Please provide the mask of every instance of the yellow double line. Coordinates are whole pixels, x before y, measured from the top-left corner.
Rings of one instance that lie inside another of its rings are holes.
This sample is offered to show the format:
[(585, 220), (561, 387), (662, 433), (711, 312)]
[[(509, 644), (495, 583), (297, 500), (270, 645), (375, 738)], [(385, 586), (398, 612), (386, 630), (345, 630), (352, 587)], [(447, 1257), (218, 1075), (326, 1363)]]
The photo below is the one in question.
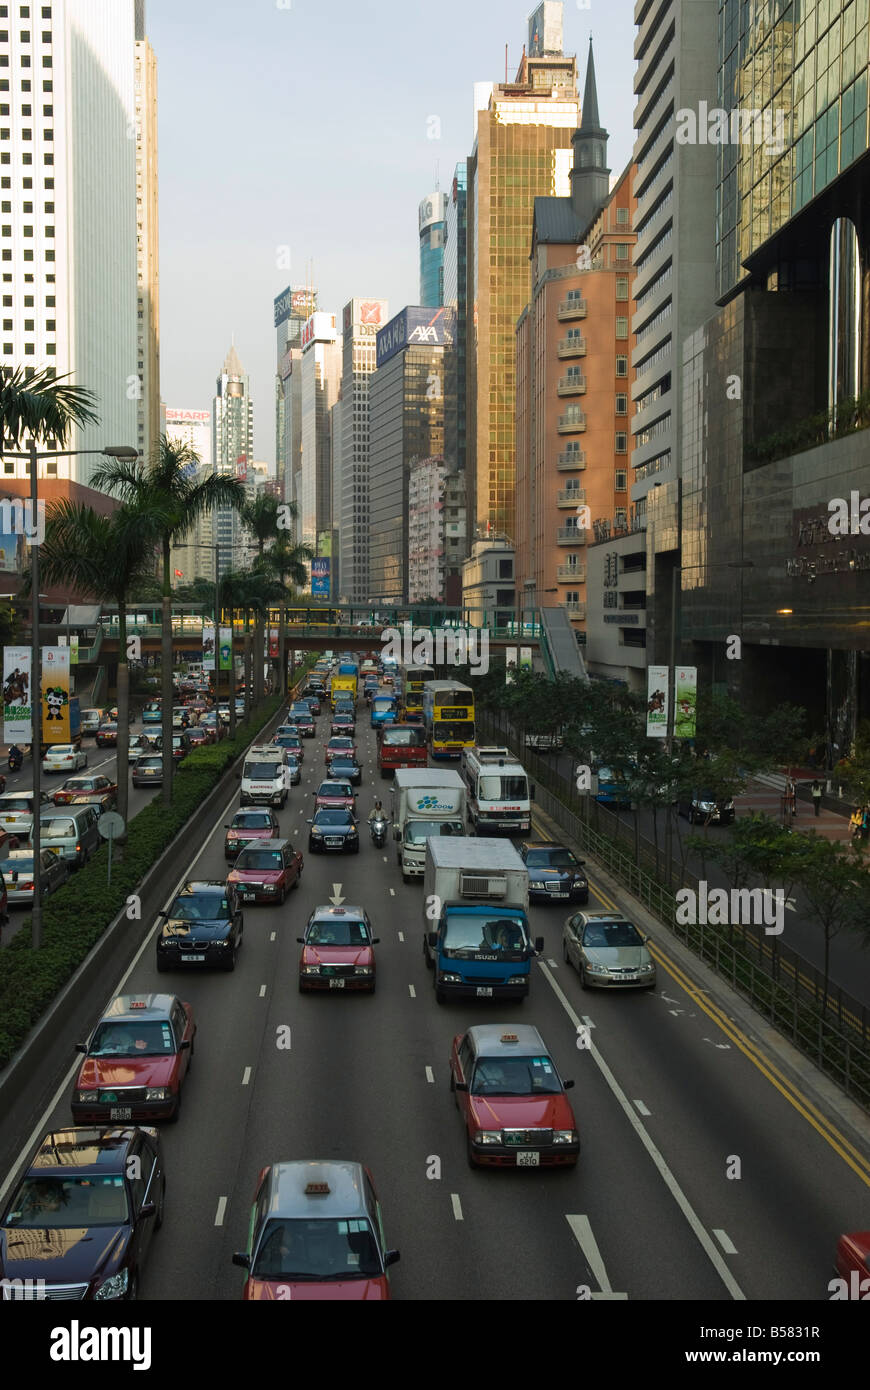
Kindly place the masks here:
[[(832, 1148), (864, 1183), (870, 1188), (870, 1156), (859, 1151), (768, 1058), (762, 1054), (742, 1031), (713, 1003), (705, 997), (706, 991), (700, 990), (679, 965), (665, 955), (661, 947), (650, 943), (648, 947), (658, 967), (665, 969), (690, 998), (731, 1041)], [(613, 898), (587, 875), (590, 886), (608, 911), (625, 915)]]

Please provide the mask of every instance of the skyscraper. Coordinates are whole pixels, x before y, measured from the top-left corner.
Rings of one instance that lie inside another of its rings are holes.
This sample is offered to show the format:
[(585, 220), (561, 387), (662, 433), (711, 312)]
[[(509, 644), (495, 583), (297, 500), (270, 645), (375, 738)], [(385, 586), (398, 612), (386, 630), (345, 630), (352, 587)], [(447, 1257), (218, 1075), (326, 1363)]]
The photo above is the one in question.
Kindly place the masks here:
[(445, 461), (449, 470), (465, 471), (466, 465), (467, 271), (467, 163), (463, 161), (456, 165), (451, 193), (448, 197), (445, 230), (443, 302), (455, 314), (455, 339), (454, 350), (449, 359), (445, 389)]
[(159, 441), (160, 432), (159, 327), (159, 213), (158, 190), (158, 97), (156, 57), (145, 32), (145, 0), (136, 0), (135, 85), (136, 187), (137, 238), (138, 350), (137, 367), (141, 380), (141, 396), (138, 401), (137, 448), (144, 457), (150, 458)]
[(341, 368), (341, 343), (334, 313), (315, 312), (306, 323), (301, 334), (301, 437), (300, 474), (297, 499), (300, 511), (298, 529), (299, 539), (315, 548), (320, 533), (332, 530), (332, 461), (330, 423), (330, 412), (338, 397)]
[(476, 137), (468, 165), (468, 246), (469, 268), (468, 343), (468, 447), (471, 517), (480, 529), (515, 536), (515, 324), (530, 296), (529, 250), (535, 196), (568, 196), (572, 139), (579, 118), (576, 59), (562, 52), (562, 4), (547, 2), (529, 18), (530, 53), (524, 52), (514, 82), (494, 84), (483, 109), (478, 111)]
[[(217, 380), (216, 394), (213, 404), (213, 461), (216, 473), (247, 481), (248, 463), (253, 461), (253, 405), (250, 394), (250, 383), (233, 343)], [(226, 509), (218, 509), (216, 517), (217, 534), (213, 540), (221, 545), (220, 574), (239, 565), (244, 543), (243, 527), (236, 512)]]
[(295, 488), (301, 450), (300, 377), (301, 355), (300, 343), (302, 330), (307, 320), (316, 309), (317, 290), (291, 285), (274, 300), (273, 313), (277, 342), (276, 403), (276, 476), (283, 501), (297, 501)]
[(422, 200), (419, 207), (420, 271), (420, 305), (426, 307), (439, 307), (443, 302), (443, 269), (445, 226), (447, 203), (446, 195), (437, 190)]
[(341, 483), (333, 518), (340, 531), (340, 595), (349, 603), (365, 602), (368, 598), (369, 536), (369, 394), (372, 373), (376, 370), (376, 335), (388, 319), (388, 303), (384, 300), (355, 298), (344, 307), (341, 394), (341, 468), (334, 470)]
[[(3, 307), (2, 360), (24, 367), (49, 368), (96, 393), (99, 423), (72, 430), (67, 448), (100, 450), (108, 443), (136, 446), (142, 353), (137, 352), (137, 208), (134, 79), (134, 0), (55, 0), (51, 6), (5, 6), (0, 35), (0, 189), (5, 209), (0, 216), (0, 256)], [(47, 475), (87, 483), (97, 459), (88, 456), (47, 461), (40, 469)], [(9, 460), (20, 474), (24, 475), (25, 462)]]
[[(179, 441), (191, 447), (199, 457), (198, 479), (204, 478), (213, 472), (211, 412), (203, 410), (166, 407), (164, 431), (170, 442)], [(181, 545), (171, 547), (171, 569), (182, 571), (177, 583), (186, 584), (197, 578), (214, 580), (214, 555), (204, 547), (214, 545), (213, 513), (207, 512), (198, 519)]]

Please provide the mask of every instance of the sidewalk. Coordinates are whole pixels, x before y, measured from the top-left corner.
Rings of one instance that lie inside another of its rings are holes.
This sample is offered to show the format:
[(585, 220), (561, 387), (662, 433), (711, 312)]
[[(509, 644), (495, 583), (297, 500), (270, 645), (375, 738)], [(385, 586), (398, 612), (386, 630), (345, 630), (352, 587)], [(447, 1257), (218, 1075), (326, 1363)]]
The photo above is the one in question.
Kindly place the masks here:
[[(827, 840), (850, 843), (849, 817), (852, 805), (844, 801), (842, 813), (829, 809), (823, 804), (820, 808), (819, 816), (815, 817), (813, 804), (799, 796), (796, 800), (796, 815), (786, 818), (794, 828), (804, 833), (813, 831)], [(747, 814), (753, 811), (763, 813), (779, 821), (783, 820), (782, 810), (786, 778), (782, 777), (782, 787), (771, 786), (772, 777), (753, 779), (747, 792), (734, 797), (735, 811), (739, 814)]]

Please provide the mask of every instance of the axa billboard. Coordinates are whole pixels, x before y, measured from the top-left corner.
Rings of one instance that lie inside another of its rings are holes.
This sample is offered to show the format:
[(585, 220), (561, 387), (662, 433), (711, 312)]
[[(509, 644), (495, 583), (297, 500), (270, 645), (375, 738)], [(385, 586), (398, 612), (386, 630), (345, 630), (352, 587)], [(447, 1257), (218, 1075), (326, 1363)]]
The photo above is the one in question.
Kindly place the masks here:
[(380, 367), (405, 348), (417, 345), (428, 346), (448, 346), (453, 344), (455, 336), (455, 312), (447, 307), (427, 308), (414, 306), (405, 308), (388, 323), (377, 335), (377, 366)]

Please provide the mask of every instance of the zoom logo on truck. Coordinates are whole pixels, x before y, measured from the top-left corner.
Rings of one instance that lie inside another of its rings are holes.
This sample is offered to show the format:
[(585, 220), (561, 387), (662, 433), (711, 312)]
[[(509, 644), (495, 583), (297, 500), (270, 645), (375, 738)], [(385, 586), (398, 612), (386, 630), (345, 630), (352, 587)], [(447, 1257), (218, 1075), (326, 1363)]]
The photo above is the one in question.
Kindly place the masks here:
[(427, 810), (452, 812), (455, 808), (452, 802), (441, 802), (437, 796), (427, 796), (418, 799), (416, 806), (417, 811), (425, 811)]

